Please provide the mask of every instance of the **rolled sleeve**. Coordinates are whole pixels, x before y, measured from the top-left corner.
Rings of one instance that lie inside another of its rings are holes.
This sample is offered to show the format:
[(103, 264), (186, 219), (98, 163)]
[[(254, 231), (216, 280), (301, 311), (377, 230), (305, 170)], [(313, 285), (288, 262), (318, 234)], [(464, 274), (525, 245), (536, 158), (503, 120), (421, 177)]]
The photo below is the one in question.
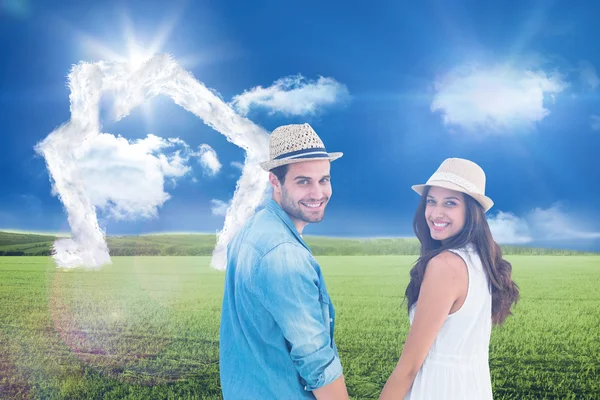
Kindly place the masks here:
[(333, 361), (314, 379), (310, 382), (305, 380), (305, 385), (304, 390), (311, 391), (327, 385), (331, 383), (335, 380), (342, 375), (342, 366), (340, 361), (338, 357), (334, 355)]
[(342, 374), (342, 365), (333, 347), (328, 327), (330, 321), (324, 320), (320, 298), (318, 273), (311, 263), (304, 249), (290, 243), (282, 243), (263, 257), (252, 280), (251, 290), (265, 308), (271, 315), (289, 344), (290, 356), (302, 380), (305, 390), (313, 390), (331, 383)]

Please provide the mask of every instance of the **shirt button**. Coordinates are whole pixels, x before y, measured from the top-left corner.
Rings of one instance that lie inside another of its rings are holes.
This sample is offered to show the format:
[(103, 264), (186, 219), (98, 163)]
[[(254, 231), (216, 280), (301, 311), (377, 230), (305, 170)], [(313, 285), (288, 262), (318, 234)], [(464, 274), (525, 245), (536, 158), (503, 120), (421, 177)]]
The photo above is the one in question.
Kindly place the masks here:
[(333, 318), (330, 318), (330, 322), (333, 322)]

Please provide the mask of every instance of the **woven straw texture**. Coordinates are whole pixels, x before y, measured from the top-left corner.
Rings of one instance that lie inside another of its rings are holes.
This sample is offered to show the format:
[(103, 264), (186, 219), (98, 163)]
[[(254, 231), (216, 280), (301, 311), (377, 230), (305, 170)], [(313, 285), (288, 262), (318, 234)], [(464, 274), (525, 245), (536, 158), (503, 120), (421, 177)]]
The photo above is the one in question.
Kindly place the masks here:
[(269, 151), (271, 160), (261, 163), (261, 167), (267, 171), (279, 166), (286, 164), (316, 160), (328, 160), (332, 161), (340, 157), (344, 154), (340, 152), (334, 153), (328, 153), (329, 157), (325, 158), (323, 157), (275, 160), (276, 157), (292, 152), (311, 149), (325, 148), (324, 143), (310, 125), (306, 123), (304, 124), (294, 124), (281, 126), (272, 131), (270, 138), (270, 147)]
[(437, 170), (429, 179), (426, 184), (415, 185), (411, 188), (421, 195), (425, 186), (438, 186), (468, 194), (481, 204), (483, 208), (487, 211), (492, 207), (494, 203), (489, 197), (485, 196), (486, 177), (482, 168), (475, 163), (469, 160), (458, 158), (449, 158), (444, 160)]
[(278, 156), (291, 152), (311, 148), (323, 148), (325, 147), (322, 141), (309, 124), (305, 124), (301, 125), (288, 125), (276, 128), (272, 133), (270, 137), (271, 144), (270, 147), (270, 158), (273, 159)]

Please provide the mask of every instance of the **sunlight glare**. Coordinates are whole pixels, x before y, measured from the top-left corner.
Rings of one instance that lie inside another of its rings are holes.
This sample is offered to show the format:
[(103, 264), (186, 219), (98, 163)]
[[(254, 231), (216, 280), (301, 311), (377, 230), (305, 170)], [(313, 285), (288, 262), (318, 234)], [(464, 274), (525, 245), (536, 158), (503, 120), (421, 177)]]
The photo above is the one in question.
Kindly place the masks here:
[[(92, 53), (94, 58), (109, 62), (113, 62), (126, 63), (129, 69), (133, 72), (143, 68), (146, 62), (156, 55), (163, 52), (165, 45), (178, 21), (181, 13), (174, 13), (162, 21), (153, 37), (151, 41), (142, 41), (136, 36), (132, 20), (124, 10), (120, 15), (122, 30), (122, 39), (118, 45), (112, 45), (92, 37), (83, 33), (80, 36), (80, 42), (84, 48)], [(152, 117), (151, 100), (141, 105), (140, 107), (144, 123), (144, 128), (148, 130), (152, 129)]]

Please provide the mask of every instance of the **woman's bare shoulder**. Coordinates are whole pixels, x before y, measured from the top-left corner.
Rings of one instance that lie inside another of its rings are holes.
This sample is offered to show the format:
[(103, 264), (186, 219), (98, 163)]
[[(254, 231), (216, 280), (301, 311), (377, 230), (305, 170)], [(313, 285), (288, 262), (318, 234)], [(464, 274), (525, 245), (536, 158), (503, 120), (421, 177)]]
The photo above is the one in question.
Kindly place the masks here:
[(458, 255), (450, 251), (444, 251), (437, 255), (430, 260), (427, 265), (425, 274), (442, 278), (449, 278), (461, 276), (466, 273), (466, 265), (464, 260)]

